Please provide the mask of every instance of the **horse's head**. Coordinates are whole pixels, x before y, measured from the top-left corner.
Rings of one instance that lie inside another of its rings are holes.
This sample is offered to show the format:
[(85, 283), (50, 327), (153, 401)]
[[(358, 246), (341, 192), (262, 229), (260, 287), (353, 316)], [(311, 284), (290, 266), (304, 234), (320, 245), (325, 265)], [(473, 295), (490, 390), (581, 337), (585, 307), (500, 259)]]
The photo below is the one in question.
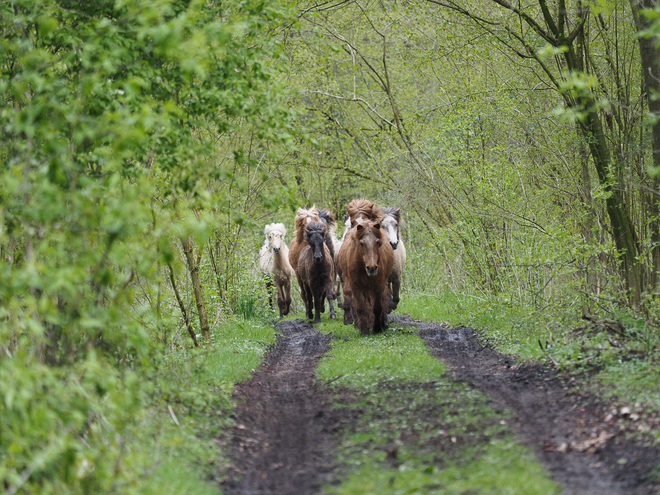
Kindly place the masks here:
[(327, 231), (325, 224), (318, 222), (310, 222), (305, 226), (304, 237), (308, 244), (311, 248), (315, 264), (316, 263), (321, 263), (324, 259), (324, 244)]
[(383, 239), (383, 232), (379, 222), (374, 222), (367, 220), (356, 225), (356, 234), (360, 247), (363, 262), (368, 276), (373, 277), (378, 276), (378, 266), (380, 250)]
[(281, 250), (283, 245), (285, 245), (284, 240), (286, 233), (286, 229), (284, 225), (280, 223), (274, 223), (266, 225), (264, 232), (266, 237), (266, 243), (269, 250), (275, 254), (278, 254)]
[(397, 249), (400, 238), (400, 230), (399, 226), (401, 219), (401, 208), (389, 208), (385, 207), (383, 210), (385, 216), (381, 222), (381, 224), (392, 247), (395, 251)]

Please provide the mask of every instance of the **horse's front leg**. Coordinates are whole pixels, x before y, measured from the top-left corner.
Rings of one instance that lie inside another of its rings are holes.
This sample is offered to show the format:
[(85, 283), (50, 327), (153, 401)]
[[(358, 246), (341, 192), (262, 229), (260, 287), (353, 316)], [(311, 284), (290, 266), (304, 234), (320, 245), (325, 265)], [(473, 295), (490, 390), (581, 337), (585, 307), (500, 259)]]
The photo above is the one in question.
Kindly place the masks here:
[(285, 282), (283, 286), (284, 298), (284, 308), (283, 315), (287, 315), (290, 311), (291, 299), (291, 281), (289, 278), (289, 280)]
[(400, 300), (400, 295), (401, 277), (400, 273), (393, 276), (392, 281), (392, 286), (391, 290), (392, 294), (392, 305), (391, 310), (395, 310), (397, 307)]
[(314, 318), (313, 323), (319, 323), (321, 320), (321, 309), (323, 305), (323, 301), (325, 296), (324, 291), (318, 289), (314, 296), (315, 315)]
[(273, 292), (272, 294), (273, 283), (272, 279), (270, 275), (265, 275), (264, 278), (265, 280), (266, 288), (268, 295), (269, 305), (272, 309), (273, 307)]
[(299, 278), (299, 282), (301, 289), (301, 294), (306, 310), (306, 318), (309, 320), (313, 319), (313, 296), (311, 293), (311, 291), (305, 282), (301, 282)]
[(353, 301), (352, 292), (349, 284), (345, 280), (344, 283), (343, 292), (344, 298), (344, 302), (343, 306), (344, 312), (343, 324), (348, 325), (353, 324), (354, 320), (353, 307)]
[(276, 282), (277, 292), (277, 299), (279, 311), (279, 315), (281, 319), (286, 313), (284, 312), (285, 310), (285, 302), (284, 291), (283, 286), (281, 282)]
[(370, 321), (370, 306), (366, 298), (362, 292), (359, 291), (352, 295), (352, 310), (356, 318), (356, 325), (363, 336), (369, 335)]
[(336, 314), (333, 302), (333, 299), (335, 296), (333, 288), (333, 283), (332, 279), (329, 279), (327, 285), (326, 284), (325, 297), (327, 298), (330, 312), (329, 319), (336, 319)]
[(336, 275), (333, 282), (333, 287), (334, 297), (337, 302), (338, 307), (342, 308), (342, 301), (340, 296), (341, 294), (342, 286), (340, 276)]
[(375, 334), (384, 331), (387, 327), (387, 314), (386, 309), (389, 296), (389, 291), (385, 286), (384, 290), (374, 293), (373, 297), (374, 301), (373, 311), (374, 321), (373, 329)]

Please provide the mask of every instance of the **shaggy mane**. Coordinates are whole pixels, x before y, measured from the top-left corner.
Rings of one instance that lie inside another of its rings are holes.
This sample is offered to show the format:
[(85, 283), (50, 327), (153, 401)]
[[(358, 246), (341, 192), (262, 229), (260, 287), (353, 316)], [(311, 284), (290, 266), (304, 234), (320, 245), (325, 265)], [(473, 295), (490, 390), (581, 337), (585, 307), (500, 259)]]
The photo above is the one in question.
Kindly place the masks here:
[(321, 222), (309, 222), (305, 227), (305, 234), (309, 236), (315, 233), (319, 233), (324, 238), (327, 231), (326, 225)]
[(402, 218), (401, 215), (401, 208), (385, 207), (381, 207), (382, 211), (385, 216), (387, 216), (391, 217), (395, 219), (397, 223), (401, 223)]
[(265, 226), (264, 233), (267, 237), (270, 233), (277, 232), (279, 232), (282, 236), (283, 237), (286, 235), (287, 231), (286, 227), (281, 223), (272, 223)]
[(306, 220), (306, 219), (310, 219), (317, 222), (320, 221), (319, 212), (316, 206), (312, 206), (310, 209), (298, 208), (297, 213), (295, 220), (295, 235), (298, 242), (302, 242)]
[(336, 220), (334, 216), (330, 211), (325, 209), (321, 209), (318, 214), (321, 221), (326, 224), (330, 233), (334, 234), (337, 229), (337, 225)]
[(357, 199), (350, 202), (347, 207), (347, 211), (353, 224), (359, 217), (380, 223), (384, 216), (381, 208), (368, 200), (364, 199)]

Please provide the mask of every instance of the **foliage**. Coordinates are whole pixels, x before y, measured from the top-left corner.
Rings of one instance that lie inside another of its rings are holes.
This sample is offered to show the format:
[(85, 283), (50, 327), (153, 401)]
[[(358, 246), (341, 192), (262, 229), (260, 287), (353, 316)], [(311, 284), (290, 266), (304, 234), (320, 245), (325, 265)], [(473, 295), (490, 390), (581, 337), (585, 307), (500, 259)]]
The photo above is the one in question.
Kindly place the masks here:
[[(163, 448), (154, 432), (154, 411), (170, 416), (166, 409), (150, 409), (156, 389), (150, 380), (161, 362), (164, 342), (176, 346), (176, 306), (165, 280), (165, 266), (179, 267), (178, 240), (190, 238), (204, 246), (213, 227), (228, 217), (215, 213), (245, 191), (255, 166), (254, 158), (242, 150), (246, 140), (231, 140), (241, 129), (248, 129), (253, 147), (265, 140), (284, 143), (289, 139), (293, 115), (278, 103), (283, 89), (273, 81), (266, 61), (278, 57), (278, 42), (267, 33), (286, 19), (286, 10), (279, 3), (254, 1), (217, 3), (198, 0), (79, 1), (63, 0), (18, 1), (0, 4), (0, 23), (3, 33), (0, 54), (0, 255), (0, 371), (2, 382), (0, 481), (10, 493), (101, 493), (105, 492), (144, 493), (139, 486), (159, 459), (150, 455)], [(182, 383), (178, 401), (194, 416), (205, 401), (215, 401), (190, 383)], [(272, 190), (256, 192), (252, 202), (273, 204)], [(228, 359), (242, 378), (241, 361)]]

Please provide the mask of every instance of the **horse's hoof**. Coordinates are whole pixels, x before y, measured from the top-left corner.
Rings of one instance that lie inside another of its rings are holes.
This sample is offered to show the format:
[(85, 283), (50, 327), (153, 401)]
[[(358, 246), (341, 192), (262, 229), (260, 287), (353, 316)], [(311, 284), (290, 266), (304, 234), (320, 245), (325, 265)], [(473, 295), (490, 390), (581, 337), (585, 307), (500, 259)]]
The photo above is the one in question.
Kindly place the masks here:
[(335, 314), (331, 314), (330, 317), (330, 319), (336, 319), (336, 315)]

